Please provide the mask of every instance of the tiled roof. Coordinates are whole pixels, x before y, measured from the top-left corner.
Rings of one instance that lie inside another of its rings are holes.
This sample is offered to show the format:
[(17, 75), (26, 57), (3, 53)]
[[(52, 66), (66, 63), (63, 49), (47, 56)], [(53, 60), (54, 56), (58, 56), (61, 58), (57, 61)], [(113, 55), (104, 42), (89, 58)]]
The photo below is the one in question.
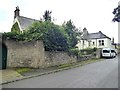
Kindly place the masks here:
[(25, 17), (21, 16), (19, 16), (17, 17), (20, 24), (22, 30), (24, 30), (30, 26), (33, 22), (38, 21), (40, 20), (37, 20)]
[(96, 39), (105, 38), (112, 39), (110, 38), (104, 34), (100, 31), (96, 33), (88, 33), (88, 35), (83, 36), (82, 39), (86, 39), (87, 40), (92, 39)]

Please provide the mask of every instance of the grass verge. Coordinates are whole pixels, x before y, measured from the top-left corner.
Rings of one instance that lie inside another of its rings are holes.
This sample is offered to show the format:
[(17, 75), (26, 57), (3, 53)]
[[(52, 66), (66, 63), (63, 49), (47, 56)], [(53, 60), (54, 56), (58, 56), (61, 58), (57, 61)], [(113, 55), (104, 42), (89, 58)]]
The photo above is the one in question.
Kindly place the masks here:
[(99, 61), (101, 60), (95, 58), (91, 60), (89, 60), (79, 61), (79, 62), (68, 64), (62, 64), (58, 66), (59, 69), (69, 67), (77, 65), (83, 66), (84, 65), (92, 63)]
[(32, 71), (32, 69), (28, 68), (15, 68), (15, 72), (16, 71), (21, 74), (23, 73)]

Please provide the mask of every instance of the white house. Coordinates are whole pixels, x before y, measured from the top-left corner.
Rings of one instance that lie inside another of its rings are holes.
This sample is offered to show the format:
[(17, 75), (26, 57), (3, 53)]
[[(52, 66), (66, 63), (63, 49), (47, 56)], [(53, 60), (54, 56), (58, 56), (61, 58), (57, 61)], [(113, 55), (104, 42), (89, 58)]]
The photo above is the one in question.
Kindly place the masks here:
[(104, 47), (114, 48), (114, 45), (111, 44), (114, 43), (110, 40), (112, 39), (110, 38), (104, 34), (100, 31), (95, 33), (88, 33), (87, 29), (85, 27), (83, 30), (83, 33), (77, 45), (76, 46), (80, 49), (92, 48), (96, 47), (94, 48), (106, 48)]

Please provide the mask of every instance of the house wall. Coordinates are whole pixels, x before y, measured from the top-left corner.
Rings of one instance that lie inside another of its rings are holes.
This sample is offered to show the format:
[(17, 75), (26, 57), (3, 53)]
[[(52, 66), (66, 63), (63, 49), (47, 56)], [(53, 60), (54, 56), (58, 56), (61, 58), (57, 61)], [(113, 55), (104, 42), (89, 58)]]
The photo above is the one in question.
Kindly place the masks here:
[[(107, 38), (103, 38), (101, 39), (97, 39), (97, 48), (101, 48), (108, 47), (107, 42), (108, 44)], [(99, 45), (99, 40), (104, 40), (104, 45)]]
[(16, 23), (18, 23), (19, 28), (21, 32), (23, 31), (20, 24), (18, 20), (18, 16), (14, 19), (13, 24), (14, 25)]
[[(111, 40), (107, 38), (102, 38), (104, 39), (97, 39), (98, 44), (97, 47), (100, 48), (107, 48), (105, 47), (113, 48), (112, 43), (112, 41)], [(104, 40), (104, 46), (100, 46), (99, 44), (99, 40)]]
[[(101, 38), (103, 39), (89, 39), (90, 43), (90, 45), (89, 47), (89, 42), (86, 40), (84, 40), (84, 46), (83, 44), (83, 40), (79, 40), (81, 41), (75, 46), (78, 46), (79, 49), (92, 48), (96, 47), (97, 48), (105, 48), (105, 47), (114, 48), (114, 46), (110, 44), (112, 43), (110, 39), (106, 38)], [(104, 40), (104, 46), (103, 45), (99, 45), (99, 40)], [(94, 41), (94, 46), (93, 44)]]

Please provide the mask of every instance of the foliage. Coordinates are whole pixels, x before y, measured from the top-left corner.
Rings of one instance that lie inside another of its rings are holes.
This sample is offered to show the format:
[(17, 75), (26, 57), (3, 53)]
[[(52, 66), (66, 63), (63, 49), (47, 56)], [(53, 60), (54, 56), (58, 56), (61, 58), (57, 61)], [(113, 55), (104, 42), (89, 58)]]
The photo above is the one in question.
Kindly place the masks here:
[(25, 37), (24, 33), (11, 32), (6, 32), (8, 33), (3, 33), (2, 36), (3, 39), (12, 39), (18, 41), (25, 41)]
[(32, 23), (34, 24), (27, 29), (29, 30), (27, 30), (22, 33), (12, 32), (4, 33), (3, 36), (4, 38), (8, 38), (13, 39), (17, 41), (26, 41), (39, 40), (43, 40), (45, 48), (45, 50), (50, 51), (67, 51), (69, 47), (68, 40), (68, 36), (63, 27), (56, 25), (54, 23), (47, 21), (40, 21), (42, 22), (38, 22)]
[(16, 71), (21, 74), (23, 74), (23, 73), (31, 71), (33, 69), (27, 68), (16, 68)]
[(80, 51), (78, 48), (70, 48), (69, 50), (69, 54), (72, 55), (78, 56), (78, 55)]
[(7, 38), (8, 39), (13, 39), (17, 41), (21, 40), (22, 42), (23, 38), (23, 32), (22, 34), (19, 28), (17, 21), (12, 27), (11, 30), (11, 32), (7, 32), (6, 34), (5, 31), (2, 35), (3, 39)]
[(9, 38), (8, 39), (10, 38), (11, 39), (16, 39), (18, 34), (15, 32), (6, 32), (8, 33), (3, 33), (2, 35), (3, 39)]
[(48, 21), (44, 21), (46, 22), (37, 22), (32, 25), (29, 29), (28, 32), (28, 36), (29, 34), (31, 38), (32, 36), (32, 39), (38, 40), (36, 39), (42, 39), (44, 43), (45, 49), (45, 50), (50, 51), (67, 51), (68, 47), (67, 35), (63, 28), (61, 26), (55, 25), (55, 24)]
[(79, 52), (83, 55), (92, 54), (98, 49), (96, 48), (88, 48), (86, 49), (79, 50), (81, 51)]
[(59, 69), (69, 67), (73, 65), (71, 64), (62, 64), (57, 67), (59, 68), (61, 68)]
[(12, 26), (11, 31), (11, 32), (18, 33), (20, 33), (20, 29), (17, 22)]
[(114, 21), (120, 22), (120, 5), (116, 8), (115, 8), (113, 12), (114, 16), (113, 21), (116, 22)]
[(75, 26), (71, 20), (67, 21), (67, 23), (64, 23), (63, 26), (65, 30), (68, 35), (69, 48), (71, 48), (75, 47), (78, 42), (78, 38), (77, 37), (81, 35), (81, 34), (77, 28)]
[(45, 21), (51, 21), (51, 15), (52, 11), (46, 10), (44, 13), (43, 17)]
[(80, 34), (79, 30), (77, 29), (71, 20), (69, 20), (66, 24), (65, 22), (62, 26), (58, 25), (55, 24), (51, 22), (51, 15), (49, 15), (53, 12), (46, 10), (44, 15), (43, 16), (45, 20), (46, 21), (41, 21), (35, 22), (28, 28), (22, 32), (20, 32), (20, 30), (18, 26), (18, 23), (15, 23), (12, 28), (11, 31), (12, 32), (5, 33), (3, 34), (3, 38), (12, 39), (16, 40), (17, 41), (27, 41), (38, 40), (42, 40), (44, 44), (46, 52), (47, 51), (69, 51), (70, 49), (70, 52), (75, 54), (76, 55), (78, 54), (78, 50), (76, 49), (72, 49), (75, 48), (78, 41), (77, 35), (78, 37)]

